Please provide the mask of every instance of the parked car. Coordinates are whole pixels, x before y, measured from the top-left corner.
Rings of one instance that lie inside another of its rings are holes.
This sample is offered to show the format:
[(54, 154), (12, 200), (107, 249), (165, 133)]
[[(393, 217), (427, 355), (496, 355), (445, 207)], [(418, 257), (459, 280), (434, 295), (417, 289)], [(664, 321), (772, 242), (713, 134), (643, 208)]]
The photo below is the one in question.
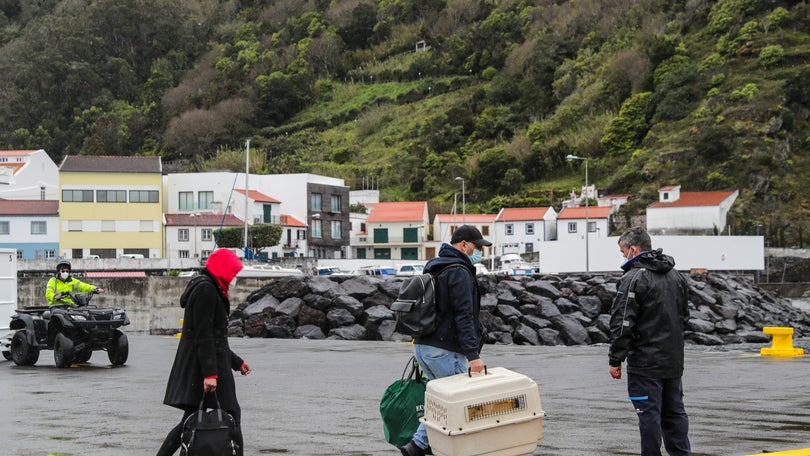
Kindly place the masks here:
[(424, 265), (415, 263), (408, 263), (399, 265), (396, 272), (396, 276), (412, 276), (422, 274), (424, 269)]

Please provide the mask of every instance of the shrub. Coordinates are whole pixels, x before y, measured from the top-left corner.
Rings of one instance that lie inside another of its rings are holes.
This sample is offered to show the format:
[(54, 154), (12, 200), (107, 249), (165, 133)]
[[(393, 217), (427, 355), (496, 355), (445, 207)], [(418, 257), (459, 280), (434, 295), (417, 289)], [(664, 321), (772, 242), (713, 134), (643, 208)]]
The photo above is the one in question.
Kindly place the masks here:
[(785, 53), (784, 48), (780, 45), (769, 45), (762, 49), (759, 55), (758, 60), (758, 64), (764, 68), (770, 67), (775, 65), (781, 62), (783, 58)]

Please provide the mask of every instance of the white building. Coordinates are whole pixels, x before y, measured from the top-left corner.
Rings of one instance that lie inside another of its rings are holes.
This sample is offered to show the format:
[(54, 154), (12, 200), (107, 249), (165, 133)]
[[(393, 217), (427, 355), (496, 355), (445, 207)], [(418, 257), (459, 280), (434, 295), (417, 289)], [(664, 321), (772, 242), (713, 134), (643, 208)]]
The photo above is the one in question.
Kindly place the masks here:
[(646, 210), (647, 230), (650, 234), (667, 235), (690, 234), (721, 234), (726, 226), (728, 213), (739, 194), (737, 190), (731, 191), (682, 192), (679, 185), (663, 187), (659, 189), (659, 201), (648, 205)]
[(220, 228), (244, 227), (244, 222), (231, 214), (193, 213), (186, 213), (182, 214), (164, 214), (165, 240), (165, 258), (192, 258), (204, 261), (216, 248), (216, 233)]
[[(464, 224), (474, 226), (481, 232), (483, 237), (493, 243), (493, 246), (483, 248), (483, 258), (491, 258), (495, 249), (493, 238), (496, 214), (454, 214), (435, 214), (433, 222), (433, 238), (434, 242), (427, 244), (429, 249), (438, 255), (438, 249), (442, 243), (450, 243), (452, 235), (456, 228)], [(432, 255), (426, 258), (432, 258)]]
[(366, 231), (354, 233), (356, 237), (356, 243), (352, 245), (352, 258), (361, 259), (390, 260), (423, 260), (436, 255), (435, 251), (422, 251), (427, 239), (427, 232), (429, 224), (427, 202), (383, 202), (373, 204), (369, 203), (370, 212), (365, 222)]
[(529, 208), (502, 208), (495, 219), (495, 229), (492, 241), (494, 245), (495, 251), (498, 256), (509, 253), (515, 253), (522, 254), (535, 252), (537, 244), (557, 239), (557, 211), (552, 207), (531, 207)]
[(0, 199), (15, 200), (58, 200), (59, 170), (57, 166), (44, 150), (12, 150), (0, 151)]
[[(309, 174), (261, 175), (238, 173), (227, 172), (183, 173), (169, 174), (164, 177), (164, 211), (168, 213), (231, 213), (242, 220), (247, 219), (250, 225), (265, 217), (265, 208), (269, 208), (271, 221), (275, 215), (279, 217), (274, 223), (279, 223), (282, 216), (289, 216), (296, 221), (304, 223), (309, 229), (305, 250), (301, 250), (301, 243), (295, 242), (300, 248), (287, 250), (289, 254), (296, 249), (296, 254), (321, 258), (344, 258), (349, 247), (349, 190), (342, 179)], [(245, 206), (244, 188), (249, 188), (251, 196)], [(298, 237), (298, 228), (291, 227), (294, 231)], [(284, 234), (280, 247), (283, 251)], [(268, 203), (267, 198), (274, 200)]]
[(0, 200), (0, 248), (11, 248), (17, 251), (17, 259), (49, 259), (56, 258), (59, 251), (59, 200)]
[(557, 218), (557, 240), (564, 241), (585, 240), (586, 219), (589, 233), (589, 239), (600, 238), (606, 238), (609, 234), (609, 218), (614, 208), (609, 206), (585, 207), (581, 206), (579, 207), (567, 207), (562, 209)]

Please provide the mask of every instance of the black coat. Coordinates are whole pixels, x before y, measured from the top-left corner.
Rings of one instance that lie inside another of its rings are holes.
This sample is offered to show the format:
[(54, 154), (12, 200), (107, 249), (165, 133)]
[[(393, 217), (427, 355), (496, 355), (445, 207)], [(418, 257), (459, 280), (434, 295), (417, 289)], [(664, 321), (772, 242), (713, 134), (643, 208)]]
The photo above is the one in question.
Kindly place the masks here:
[[(428, 261), (425, 266), (425, 272), (436, 274), (436, 299), (439, 323), (437, 329), (432, 333), (414, 338), (414, 343), (433, 346), (464, 355), (468, 361), (478, 360), (482, 341), (481, 326), (479, 321), (480, 303), (480, 293), (475, 275), (475, 268), (465, 253), (448, 244), (443, 244), (440, 249), (439, 256)], [(462, 267), (447, 267), (452, 265), (461, 265)]]
[[(186, 410), (191, 407), (197, 407), (203, 396), (203, 382), (205, 377), (217, 374), (217, 387), (216, 392), (222, 408), (236, 417), (240, 416), (240, 408), (236, 396), (233, 371), (239, 369), (244, 361), (231, 351), (228, 344), (227, 328), (230, 303), (221, 288), (207, 270), (203, 270), (203, 274), (190, 281), (181, 297), (180, 303), (185, 309), (181, 336), (167, 385), (164, 401), (165, 404)], [(207, 398), (206, 406), (213, 406), (213, 400), (210, 405)]]
[(688, 286), (686, 280), (674, 267), (674, 260), (658, 249), (643, 253), (622, 266), (625, 272), (618, 285), (617, 293), (611, 309), (611, 328), (609, 362), (611, 366), (618, 366), (626, 359), (628, 373), (663, 379), (678, 378), (682, 376), (684, 365), (684, 331), (689, 317), (688, 302)]

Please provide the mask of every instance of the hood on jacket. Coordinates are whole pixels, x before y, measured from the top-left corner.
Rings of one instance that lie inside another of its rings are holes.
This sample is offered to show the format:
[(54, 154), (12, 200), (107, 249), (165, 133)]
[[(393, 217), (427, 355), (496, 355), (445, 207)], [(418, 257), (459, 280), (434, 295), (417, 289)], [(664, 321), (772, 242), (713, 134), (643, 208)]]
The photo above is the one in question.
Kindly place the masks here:
[(635, 268), (642, 268), (650, 270), (654, 272), (665, 273), (673, 269), (675, 265), (674, 258), (663, 253), (661, 248), (655, 250), (644, 252), (633, 258), (621, 266), (625, 272)]
[(243, 268), (243, 266), (240, 260), (232, 250), (224, 248), (220, 248), (211, 253), (206, 262), (205, 267), (218, 282), (227, 297), (230, 283)]
[(475, 270), (469, 258), (465, 253), (446, 243), (443, 243), (440, 248), (438, 257), (434, 257), (427, 262), (425, 266), (425, 272), (431, 272), (436, 269), (439, 269), (451, 264), (463, 264), (473, 271), (474, 276), (475, 274)]

